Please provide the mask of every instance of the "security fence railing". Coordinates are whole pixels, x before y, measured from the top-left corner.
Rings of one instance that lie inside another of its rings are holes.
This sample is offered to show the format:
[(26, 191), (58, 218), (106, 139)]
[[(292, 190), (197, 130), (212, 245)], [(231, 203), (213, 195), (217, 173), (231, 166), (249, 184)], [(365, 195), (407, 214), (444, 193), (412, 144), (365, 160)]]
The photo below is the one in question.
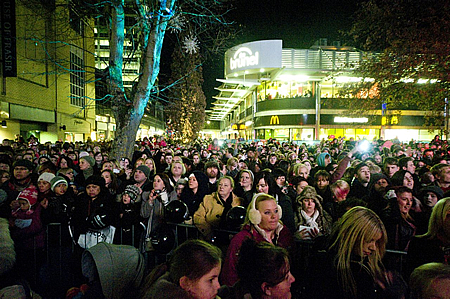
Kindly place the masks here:
[[(76, 269), (80, 269), (81, 258), (82, 249), (71, 239), (67, 240), (64, 231), (68, 228), (58, 223), (47, 224), (45, 233), (46, 239), (43, 256), (36, 251), (33, 256), (34, 261), (30, 264), (34, 266), (33, 272), (34, 274), (30, 282), (32, 286), (37, 286), (37, 289), (45, 293), (55, 294), (62, 294), (71, 287), (76, 286), (79, 281), (79, 274)], [(143, 252), (141, 244), (142, 240), (141, 235), (143, 231), (141, 227), (132, 226), (130, 230), (125, 232), (119, 228), (115, 230), (114, 244), (125, 245), (129, 245), (140, 248), (147, 260), (147, 273), (156, 264), (166, 261), (172, 250), (188, 239), (196, 239), (201, 237), (200, 233), (194, 225), (184, 224), (177, 224), (167, 223), (173, 233), (172, 237), (160, 236), (171, 244), (164, 244), (165, 251), (159, 252), (157, 246), (154, 247), (155, 252)], [(307, 275), (307, 271), (310, 259), (315, 253), (315, 242), (310, 240), (297, 240), (293, 259), (292, 271), (296, 273), (299, 278)], [(387, 250), (386, 257), (386, 266), (390, 269), (396, 270), (401, 273), (405, 262), (406, 252), (401, 251)], [(225, 254), (230, 241), (237, 232), (228, 230), (215, 230), (215, 238), (211, 241), (221, 248)], [(99, 241), (103, 240), (99, 234)], [(298, 283), (301, 283), (301, 279), (298, 279)], [(52, 297), (57, 299), (57, 295)]]

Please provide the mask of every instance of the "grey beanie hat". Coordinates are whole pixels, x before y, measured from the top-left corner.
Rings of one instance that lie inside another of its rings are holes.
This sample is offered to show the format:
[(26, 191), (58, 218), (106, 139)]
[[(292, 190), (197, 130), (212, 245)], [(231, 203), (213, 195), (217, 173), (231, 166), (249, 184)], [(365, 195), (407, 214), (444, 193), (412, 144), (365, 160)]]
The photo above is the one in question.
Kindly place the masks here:
[(145, 165), (141, 165), (137, 167), (136, 170), (139, 170), (143, 172), (146, 176), (147, 177), (149, 177), (150, 173), (151, 172), (149, 167)]
[(95, 164), (95, 161), (93, 157), (89, 156), (84, 156), (81, 158), (79, 159), (83, 159), (89, 163), (92, 168)]

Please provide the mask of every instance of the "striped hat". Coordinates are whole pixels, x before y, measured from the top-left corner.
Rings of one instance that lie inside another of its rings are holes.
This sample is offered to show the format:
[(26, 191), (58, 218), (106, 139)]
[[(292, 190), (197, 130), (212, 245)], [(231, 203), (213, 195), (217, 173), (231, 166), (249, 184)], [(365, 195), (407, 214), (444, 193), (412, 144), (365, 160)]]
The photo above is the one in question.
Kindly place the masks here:
[(51, 183), (51, 190), (54, 191), (54, 189), (57, 185), (61, 184), (65, 184), (67, 187), (68, 183), (67, 181), (64, 177), (60, 176), (56, 176), (51, 180), (50, 185)]

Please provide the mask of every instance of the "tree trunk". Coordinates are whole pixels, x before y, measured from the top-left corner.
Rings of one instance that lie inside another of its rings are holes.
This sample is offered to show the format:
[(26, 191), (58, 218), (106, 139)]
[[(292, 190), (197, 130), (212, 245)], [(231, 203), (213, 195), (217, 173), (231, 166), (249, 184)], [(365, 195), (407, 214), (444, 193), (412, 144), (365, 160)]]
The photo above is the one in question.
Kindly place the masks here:
[(111, 156), (117, 159), (123, 157), (127, 157), (131, 159), (134, 151), (134, 146), (136, 138), (137, 131), (139, 127), (143, 114), (137, 113), (134, 109), (129, 106), (122, 107), (123, 110), (129, 110), (125, 113), (116, 113), (119, 115), (115, 115), (116, 121), (116, 136), (113, 142), (111, 152)]
[(161, 0), (157, 17), (154, 18), (150, 31), (144, 30), (149, 35), (147, 36), (141, 64), (141, 70), (137, 86), (133, 91), (130, 99), (126, 99), (126, 95), (123, 91), (122, 71), (123, 65), (123, 33), (118, 30), (123, 27), (124, 22), (123, 7), (123, 0), (114, 0), (113, 6), (116, 13), (112, 15), (114, 19), (120, 26), (113, 27), (112, 35), (111, 39), (112, 43), (119, 42), (120, 47), (114, 47), (115, 53), (112, 52), (113, 48), (111, 46), (110, 61), (110, 75), (114, 98), (114, 102), (113, 111), (116, 122), (116, 137), (113, 142), (111, 152), (112, 157), (116, 159), (123, 157), (131, 158), (134, 150), (134, 146), (138, 129), (150, 97), (150, 94), (158, 77), (162, 46), (168, 21), (172, 15), (174, 4), (176, 0)]

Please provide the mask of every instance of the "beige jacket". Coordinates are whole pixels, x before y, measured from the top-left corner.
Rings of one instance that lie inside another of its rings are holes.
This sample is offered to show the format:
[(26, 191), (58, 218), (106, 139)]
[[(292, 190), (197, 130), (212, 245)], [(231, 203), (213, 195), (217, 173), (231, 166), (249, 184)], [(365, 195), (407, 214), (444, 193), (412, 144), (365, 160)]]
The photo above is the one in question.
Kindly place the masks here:
[[(205, 196), (197, 211), (195, 212), (194, 217), (194, 224), (202, 234), (206, 238), (212, 237), (213, 230), (219, 228), (220, 222), (224, 207), (221, 201), (217, 192)], [(232, 207), (241, 205), (242, 199), (238, 197), (232, 193), (233, 200), (232, 203)]]

